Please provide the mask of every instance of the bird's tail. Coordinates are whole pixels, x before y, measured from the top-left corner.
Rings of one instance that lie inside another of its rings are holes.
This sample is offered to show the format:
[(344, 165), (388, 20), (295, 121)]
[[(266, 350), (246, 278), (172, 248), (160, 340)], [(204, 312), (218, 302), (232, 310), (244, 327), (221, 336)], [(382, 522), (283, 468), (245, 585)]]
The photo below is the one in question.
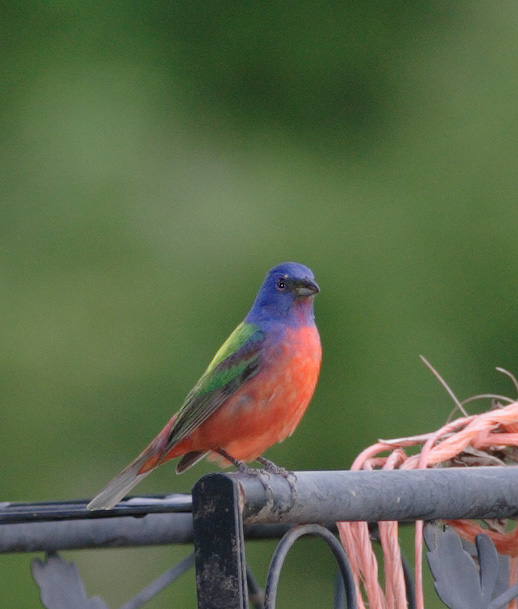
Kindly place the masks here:
[[(108, 510), (114, 507), (137, 484), (143, 479), (156, 467), (160, 464), (163, 456), (168, 435), (175, 418), (173, 417), (155, 439), (140, 453), (138, 457), (108, 483), (90, 502), (87, 506), (87, 510)], [(169, 456), (175, 456), (172, 452)]]
[(124, 498), (131, 489), (150, 473), (152, 468), (142, 473), (138, 473), (140, 469), (151, 456), (151, 445), (145, 450), (138, 457), (108, 483), (90, 502), (87, 506), (87, 510), (108, 510), (112, 508)]

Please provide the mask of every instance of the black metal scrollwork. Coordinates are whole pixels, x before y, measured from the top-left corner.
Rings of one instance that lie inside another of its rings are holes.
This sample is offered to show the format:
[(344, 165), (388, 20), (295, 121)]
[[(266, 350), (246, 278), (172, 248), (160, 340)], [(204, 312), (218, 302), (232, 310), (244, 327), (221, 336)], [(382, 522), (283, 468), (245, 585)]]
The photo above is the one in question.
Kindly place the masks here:
[(312, 535), (323, 539), (331, 550), (337, 562), (345, 590), (348, 609), (357, 609), (357, 602), (353, 577), (347, 556), (343, 548), (340, 543), (332, 533), (326, 528), (320, 525), (314, 524), (300, 525), (293, 528), (285, 534), (279, 543), (273, 555), (267, 577), (265, 592), (265, 602), (264, 609), (274, 609), (279, 580), (283, 565), (289, 551), (295, 542), (301, 537), (307, 535)]
[[(47, 609), (108, 609), (106, 603), (99, 597), (87, 598), (84, 585), (76, 565), (68, 562), (55, 554), (46, 556), (45, 562), (36, 558), (32, 563), (32, 571), (33, 577), (40, 590), (40, 595), (43, 606)], [(190, 553), (187, 557), (175, 565), (150, 584), (124, 605), (120, 609), (138, 609), (193, 566), (194, 562), (194, 554)]]

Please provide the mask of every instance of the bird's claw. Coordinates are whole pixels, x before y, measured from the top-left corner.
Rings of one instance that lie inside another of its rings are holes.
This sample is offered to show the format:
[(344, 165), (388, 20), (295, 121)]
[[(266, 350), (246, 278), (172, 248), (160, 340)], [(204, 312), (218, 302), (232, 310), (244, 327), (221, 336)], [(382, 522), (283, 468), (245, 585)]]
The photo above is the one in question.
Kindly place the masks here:
[[(273, 492), (269, 484), (270, 472), (264, 469), (252, 468), (245, 463), (233, 457), (223, 449), (218, 449), (218, 453), (236, 466), (239, 472), (256, 477), (261, 483), (265, 491), (269, 495), (269, 500), (273, 502)], [(266, 476), (266, 482), (264, 479)]]
[(246, 474), (256, 477), (261, 483), (265, 491), (269, 495), (269, 500), (273, 502), (273, 491), (269, 483), (270, 477), (270, 472), (263, 469), (255, 468), (248, 467), (246, 464), (242, 463), (242, 467), (238, 467), (239, 471)]
[(279, 475), (287, 481), (290, 487), (293, 502), (297, 498), (298, 492), (295, 483), (297, 479), (296, 474), (293, 472), (277, 465), (273, 462), (263, 457), (259, 456), (256, 460), (264, 466), (264, 472), (271, 474)]

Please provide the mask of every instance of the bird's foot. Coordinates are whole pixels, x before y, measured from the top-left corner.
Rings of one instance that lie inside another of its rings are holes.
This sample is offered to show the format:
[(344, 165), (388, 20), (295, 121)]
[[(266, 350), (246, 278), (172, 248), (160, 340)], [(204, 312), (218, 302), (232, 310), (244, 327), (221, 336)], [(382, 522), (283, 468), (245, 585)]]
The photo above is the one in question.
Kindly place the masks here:
[(242, 462), (239, 462), (238, 469), (239, 473), (244, 473), (257, 478), (262, 485), (269, 498), (269, 500), (273, 502), (274, 497), (273, 495), (273, 491), (269, 483), (270, 479), (270, 473), (263, 469), (249, 467), (248, 465)]
[(284, 478), (288, 483), (290, 487), (293, 500), (297, 498), (298, 494), (297, 489), (295, 483), (297, 479), (295, 473), (277, 465), (273, 462), (259, 455), (256, 460), (264, 466), (264, 471), (269, 474), (273, 474), (278, 475)]
[(292, 476), (296, 478), (295, 474), (292, 472), (287, 470), (283, 467), (278, 466), (273, 462), (259, 455), (256, 460), (263, 465), (265, 470), (269, 473), (275, 474), (284, 477)]
[(249, 467), (247, 464), (233, 457), (223, 449), (218, 449), (217, 452), (223, 457), (232, 463), (238, 470), (241, 473), (256, 477), (261, 483), (264, 489), (269, 496), (270, 500), (273, 501), (273, 492), (269, 484), (270, 477), (270, 473), (268, 470)]

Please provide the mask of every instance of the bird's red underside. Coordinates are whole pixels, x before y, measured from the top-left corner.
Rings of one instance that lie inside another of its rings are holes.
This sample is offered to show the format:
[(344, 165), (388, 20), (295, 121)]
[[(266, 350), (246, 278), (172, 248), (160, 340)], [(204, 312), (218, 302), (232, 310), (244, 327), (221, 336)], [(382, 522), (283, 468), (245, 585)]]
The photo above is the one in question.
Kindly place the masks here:
[[(319, 336), (315, 328), (302, 327), (296, 330), (288, 329), (280, 347), (271, 347), (271, 356), (258, 374), (249, 380), (211, 416), (186, 438), (170, 449), (165, 456), (159, 453), (152, 456), (141, 468), (139, 474), (148, 471), (160, 463), (193, 451), (207, 452), (222, 448), (236, 459), (247, 462), (252, 461), (270, 446), (283, 440), (294, 431), (309, 404), (317, 382), (321, 359), (321, 350)], [(219, 461), (221, 465), (228, 465), (227, 460), (212, 452), (208, 459)], [(163, 432), (173, 424), (171, 420)]]

